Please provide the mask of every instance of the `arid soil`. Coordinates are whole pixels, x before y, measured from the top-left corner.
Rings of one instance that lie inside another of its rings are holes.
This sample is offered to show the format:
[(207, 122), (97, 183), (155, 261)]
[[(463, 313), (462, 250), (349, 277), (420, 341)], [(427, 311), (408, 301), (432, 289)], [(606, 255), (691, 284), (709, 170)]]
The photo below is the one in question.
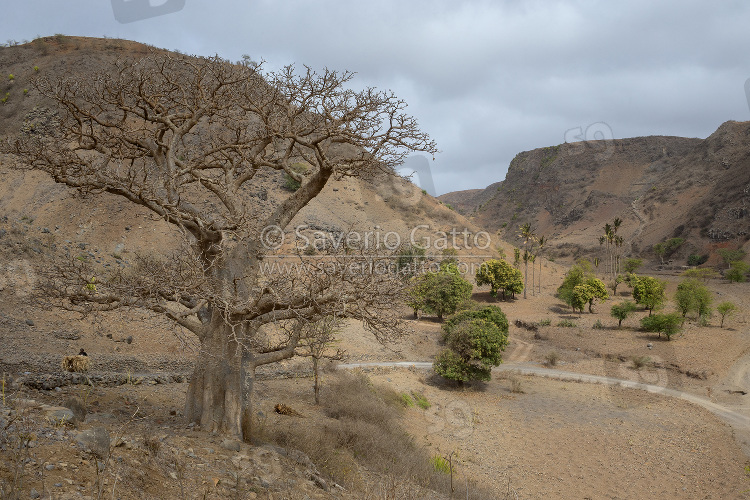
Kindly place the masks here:
[[(399, 393), (424, 395), (430, 408), (408, 407), (398, 421), (431, 454), (454, 459), (456, 491), (485, 487), (501, 498), (510, 491), (522, 498), (743, 498), (750, 484), (744, 470), (749, 458), (742, 452), (742, 433), (705, 410), (684, 401), (636, 390), (498, 373), (490, 383), (460, 389), (437, 380), (427, 369), (365, 369), (374, 384), (384, 384)], [(109, 430), (113, 454), (100, 476), (119, 498), (181, 498), (180, 486), (189, 498), (230, 498), (238, 492), (260, 498), (297, 498), (358, 497), (355, 493), (334, 488), (326, 492), (314, 483), (315, 467), (286, 456), (286, 449), (232, 443), (189, 426), (180, 418), (186, 383), (145, 383), (112, 387), (63, 386), (58, 390), (7, 389), (9, 408), (14, 399), (35, 399), (24, 411), (32, 428), (47, 412), (40, 404), (58, 406), (71, 396), (86, 398), (90, 413), (78, 429), (49, 423), (35, 430), (37, 447), (30, 449), (34, 461), (26, 465), (24, 491), (53, 491), (55, 498), (96, 497), (95, 457), (74, 444), (76, 433), (102, 425)], [(640, 312), (618, 329), (607, 313), (612, 302), (595, 305), (594, 314), (571, 314), (551, 295), (562, 274), (551, 266), (544, 270), (542, 293), (499, 304), (513, 324), (505, 362), (522, 366), (541, 365), (553, 350), (558, 356), (556, 368), (678, 387), (740, 411), (746, 406), (744, 371), (732, 366), (750, 346), (744, 313), (728, 319), (722, 330), (715, 317), (708, 328), (688, 323), (683, 333), (668, 342), (635, 330)], [(32, 309), (5, 292), (4, 339), (0, 352), (4, 371), (59, 372), (55, 360), (84, 346), (90, 355), (95, 371), (130, 371), (135, 377), (147, 373), (183, 373), (192, 361), (189, 338), (181, 341), (159, 323), (142, 328), (105, 318), (97, 329), (63, 314)], [(304, 415), (300, 426), (329, 419), (314, 402), (308, 361), (299, 359), (260, 372), (255, 404), (269, 429), (294, 419), (272, 411), (277, 403), (287, 404)], [(397, 345), (381, 346), (356, 324), (349, 324), (340, 337), (349, 361), (401, 360), (428, 361), (439, 351), (440, 326), (433, 318), (409, 319), (414, 332)], [(743, 305), (748, 285), (710, 284), (716, 294)], [(547, 317), (552, 323), (533, 332), (513, 325), (516, 319), (535, 323)], [(632, 356), (647, 356), (661, 364), (634, 369)], [(325, 387), (336, 375), (325, 372), (323, 398), (336, 398)], [(82, 337), (70, 341), (52, 332), (77, 332)], [(5, 451), (4, 471), (8, 474), (13, 454)], [(555, 327), (562, 318), (576, 323), (575, 327)], [(127, 333), (133, 335), (133, 343), (121, 342)], [(481, 291), (475, 299), (493, 301)], [(606, 328), (592, 329), (598, 319)], [(34, 327), (25, 323), (33, 315)]]

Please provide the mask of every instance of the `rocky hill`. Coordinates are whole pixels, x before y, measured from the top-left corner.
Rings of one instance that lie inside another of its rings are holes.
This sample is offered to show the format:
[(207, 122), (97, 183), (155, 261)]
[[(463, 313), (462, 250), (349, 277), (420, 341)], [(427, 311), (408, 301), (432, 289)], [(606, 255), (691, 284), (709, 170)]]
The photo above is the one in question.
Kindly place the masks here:
[[(71, 191), (54, 183), (44, 174), (19, 172), (11, 168), (12, 157), (0, 158), (0, 215), (15, 220), (35, 221), (30, 231), (49, 230), (48, 238), (56, 237), (73, 246), (80, 244), (101, 248), (104, 254), (147, 248), (162, 248), (173, 233), (165, 222), (153, 219), (147, 211), (110, 195), (93, 193), (85, 198), (71, 196)], [(0, 80), (0, 141), (21, 134), (49, 133), (54, 130), (57, 111), (49, 100), (37, 92), (33, 85), (33, 79), (40, 76), (54, 78), (67, 75), (93, 80), (98, 72), (106, 71), (120, 58), (139, 58), (161, 49), (125, 40), (86, 38), (58, 35), (36, 39), (29, 44), (0, 48), (0, 65), (5, 73)], [(415, 237), (421, 241), (428, 236), (433, 242), (441, 231), (467, 228), (474, 233), (480, 229), (405, 179), (384, 175), (373, 180), (345, 179), (330, 183), (321, 195), (307, 206), (290, 225), (292, 235), (295, 227), (305, 225), (308, 232), (321, 231), (328, 234), (352, 231), (380, 231), (381, 236), (392, 230), (400, 235), (402, 242), (408, 242), (412, 229), (421, 226)], [(250, 193), (266, 211), (289, 194), (283, 171), (258, 177)]]
[(730, 122), (725, 123), (707, 139), (656, 136), (581, 143), (567, 143), (520, 153), (511, 162), (506, 179), (484, 189), (449, 193), (438, 197), (478, 224), (498, 232), (507, 240), (514, 241), (520, 224), (530, 222), (538, 235), (550, 237), (550, 255), (572, 259), (598, 251), (603, 226), (618, 217), (624, 221), (617, 234), (625, 237), (625, 253), (652, 259), (656, 258), (650, 248), (655, 244), (674, 236), (687, 240), (673, 257), (675, 263), (685, 263), (688, 255), (713, 255), (716, 248), (741, 246), (747, 242), (750, 225), (747, 208), (750, 183), (750, 122)]

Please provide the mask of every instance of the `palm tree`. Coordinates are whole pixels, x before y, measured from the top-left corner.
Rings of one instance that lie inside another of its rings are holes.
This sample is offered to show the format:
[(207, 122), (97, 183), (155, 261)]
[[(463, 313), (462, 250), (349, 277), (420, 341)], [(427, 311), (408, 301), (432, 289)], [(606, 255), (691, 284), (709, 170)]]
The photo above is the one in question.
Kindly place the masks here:
[(624, 241), (622, 237), (617, 236), (617, 232), (622, 223), (622, 219), (616, 217), (613, 222), (613, 240), (616, 248), (615, 263), (615, 267), (613, 270), (613, 279), (619, 272), (620, 250)]
[[(547, 240), (543, 234), (537, 239), (538, 247), (538, 251), (537, 256), (541, 257), (545, 246), (547, 242)], [(538, 290), (541, 295), (541, 286), (542, 264), (542, 260), (540, 257), (540, 270), (539, 283)]]
[(523, 247), (524, 251), (523, 258), (525, 265), (524, 290), (524, 299), (526, 299), (527, 281), (528, 270), (529, 254), (527, 247), (529, 242), (534, 240), (534, 234), (530, 223), (524, 223), (519, 227), (520, 231), (519, 236), (524, 239)]

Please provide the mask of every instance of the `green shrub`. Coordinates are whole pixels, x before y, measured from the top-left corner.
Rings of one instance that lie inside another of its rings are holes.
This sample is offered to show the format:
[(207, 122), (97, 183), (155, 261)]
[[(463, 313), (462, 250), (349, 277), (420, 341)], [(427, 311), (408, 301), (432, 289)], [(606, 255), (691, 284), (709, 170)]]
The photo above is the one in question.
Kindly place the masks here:
[(592, 328), (595, 329), (604, 329), (604, 325), (602, 324), (601, 320), (597, 319)]
[(412, 394), (416, 403), (417, 406), (424, 410), (428, 409), (432, 406), (425, 396), (420, 393), (417, 393), (413, 392)]
[(500, 364), (502, 360), (501, 353), (507, 345), (507, 333), (490, 320), (478, 318), (470, 318), (450, 327), (446, 332), (444, 339), (447, 346), (438, 356), (433, 365), (434, 371), (445, 378), (462, 383), (474, 380), (490, 381), (492, 367)]
[(38, 66), (34, 66), (33, 70), (36, 72), (40, 71), (39, 70), (39, 67)]
[(445, 474), (450, 474), (451, 472), (455, 472), (455, 467), (451, 465), (451, 462), (447, 459), (439, 455), (434, 455), (436, 456), (431, 457), (429, 461), (435, 471)]
[(551, 324), (551, 319), (547, 318), (546, 319), (540, 320), (538, 323), (539, 326), (550, 326)]
[(703, 255), (691, 254), (688, 258), (686, 263), (690, 266), (698, 266), (704, 263), (708, 260), (709, 255)]
[(562, 320), (558, 322), (556, 326), (561, 327), (576, 327), (576, 323), (572, 322), (574, 321), (566, 320)]
[(545, 364), (548, 366), (556, 366), (559, 360), (559, 354), (555, 351), (551, 351), (545, 355)]
[(414, 407), (415, 403), (411, 396), (407, 393), (401, 393), (400, 398), (401, 403), (406, 407)]
[(626, 319), (630, 313), (636, 309), (636, 306), (633, 302), (627, 301), (617, 304), (613, 305), (610, 312), (611, 316), (618, 320), (618, 328), (621, 327), (622, 321)]
[(677, 333), (681, 328), (682, 320), (683, 319), (679, 313), (670, 313), (668, 314), (656, 314), (642, 318), (641, 321), (641, 325), (643, 329), (649, 332), (655, 332), (659, 334), (659, 338), (663, 332), (669, 341), (671, 340), (671, 336)]
[(732, 315), (737, 310), (737, 306), (733, 303), (729, 301), (720, 303), (717, 307), (717, 311), (721, 316), (721, 322), (720, 327), (723, 328), (723, 324), (726, 317)]
[(634, 356), (631, 360), (635, 369), (640, 369), (645, 366), (651, 361), (649, 357), (643, 356)]
[(742, 261), (733, 261), (731, 265), (730, 269), (725, 272), (725, 277), (731, 282), (745, 282), (747, 273), (750, 269), (750, 265)]

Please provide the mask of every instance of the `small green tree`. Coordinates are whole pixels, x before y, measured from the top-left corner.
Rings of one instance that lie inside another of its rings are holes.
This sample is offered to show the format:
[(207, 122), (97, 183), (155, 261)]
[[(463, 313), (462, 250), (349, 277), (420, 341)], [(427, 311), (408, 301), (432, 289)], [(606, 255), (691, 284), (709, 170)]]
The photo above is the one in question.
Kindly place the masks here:
[(420, 310), (430, 313), (434, 313), (441, 322), (445, 315), (453, 314), (459, 305), (471, 297), (473, 285), (461, 276), (456, 265), (451, 263), (443, 263), (438, 272), (428, 272), (416, 277), (409, 292), (410, 300), (406, 303), (415, 310), (415, 316)]
[(675, 294), (675, 301), (684, 319), (689, 312), (696, 312), (699, 317), (709, 315), (712, 301), (711, 293), (705, 285), (696, 279), (688, 278), (680, 283)]
[(649, 312), (649, 316), (652, 314), (654, 309), (659, 307), (665, 302), (666, 298), (665, 294), (666, 282), (657, 279), (649, 276), (636, 278), (633, 288), (633, 297), (636, 303), (643, 305)]
[(433, 365), (435, 372), (443, 377), (463, 383), (473, 380), (480, 380), (489, 381), (491, 377), (491, 370), (493, 366), (498, 366), (502, 361), (501, 353), (507, 345), (507, 333), (503, 332), (494, 322), (479, 318), (474, 318), (462, 321), (449, 328), (444, 337), (447, 348), (440, 353)]
[(653, 245), (653, 250), (656, 255), (659, 256), (662, 264), (664, 263), (664, 258), (668, 258), (686, 241), (682, 238), (672, 238), (660, 243)]
[(503, 259), (491, 259), (482, 263), (475, 276), (477, 286), (490, 285), (491, 289), (490, 293), (493, 297), (497, 297), (497, 293), (501, 292), (502, 296), (502, 300), (506, 300), (508, 295), (512, 297), (523, 290), (523, 276), (520, 270), (513, 267)]
[(594, 276), (592, 267), (590, 262), (582, 258), (573, 266), (567, 272), (561, 285), (557, 290), (556, 296), (568, 305), (576, 309), (573, 304), (577, 302), (573, 295), (575, 287), (582, 284), (588, 279)]
[(613, 295), (617, 296), (617, 289), (620, 283), (624, 282), (625, 280), (625, 276), (621, 274), (618, 274), (614, 279), (611, 285), (611, 287), (613, 291)]
[(610, 315), (618, 320), (618, 328), (621, 328), (622, 321), (626, 319), (630, 313), (636, 310), (636, 304), (630, 301), (626, 301), (618, 304), (613, 305), (610, 312)]
[(725, 272), (725, 277), (731, 282), (746, 282), (746, 275), (750, 269), (750, 265), (742, 261), (735, 261), (731, 263), (730, 269)]
[(718, 249), (717, 252), (721, 257), (723, 261), (727, 266), (727, 268), (731, 268), (731, 267), (734, 262), (742, 260), (746, 256), (746, 252), (741, 249), (725, 249)]
[(334, 316), (328, 316), (320, 321), (308, 324), (303, 330), (295, 355), (311, 358), (313, 371), (313, 385), (315, 404), (320, 405), (320, 391), (322, 380), (320, 373), (320, 359), (339, 360), (343, 359), (345, 352), (336, 346), (337, 341), (336, 336), (341, 330), (343, 323), (341, 319)]
[(644, 260), (636, 258), (629, 258), (624, 261), (623, 269), (624, 273), (636, 273), (638, 269), (642, 266)]
[(720, 326), (722, 329), (725, 318), (733, 314), (738, 310), (737, 306), (733, 303), (729, 301), (721, 302), (717, 307), (717, 311), (721, 316), (721, 322)]
[(683, 272), (682, 276), (699, 280), (704, 283), (707, 283), (710, 279), (717, 278), (721, 275), (712, 268), (698, 268), (696, 269), (689, 269)]
[(641, 326), (646, 331), (658, 333), (660, 338), (662, 333), (667, 337), (667, 340), (671, 340), (671, 336), (679, 332), (682, 324), (682, 318), (679, 313), (669, 313), (667, 314), (656, 314), (645, 317), (641, 319)]
[(588, 304), (589, 312), (593, 314), (593, 303), (596, 298), (605, 302), (608, 298), (605, 284), (597, 278), (589, 277), (581, 284), (574, 286), (571, 296), (571, 307), (582, 312), (584, 307)]

